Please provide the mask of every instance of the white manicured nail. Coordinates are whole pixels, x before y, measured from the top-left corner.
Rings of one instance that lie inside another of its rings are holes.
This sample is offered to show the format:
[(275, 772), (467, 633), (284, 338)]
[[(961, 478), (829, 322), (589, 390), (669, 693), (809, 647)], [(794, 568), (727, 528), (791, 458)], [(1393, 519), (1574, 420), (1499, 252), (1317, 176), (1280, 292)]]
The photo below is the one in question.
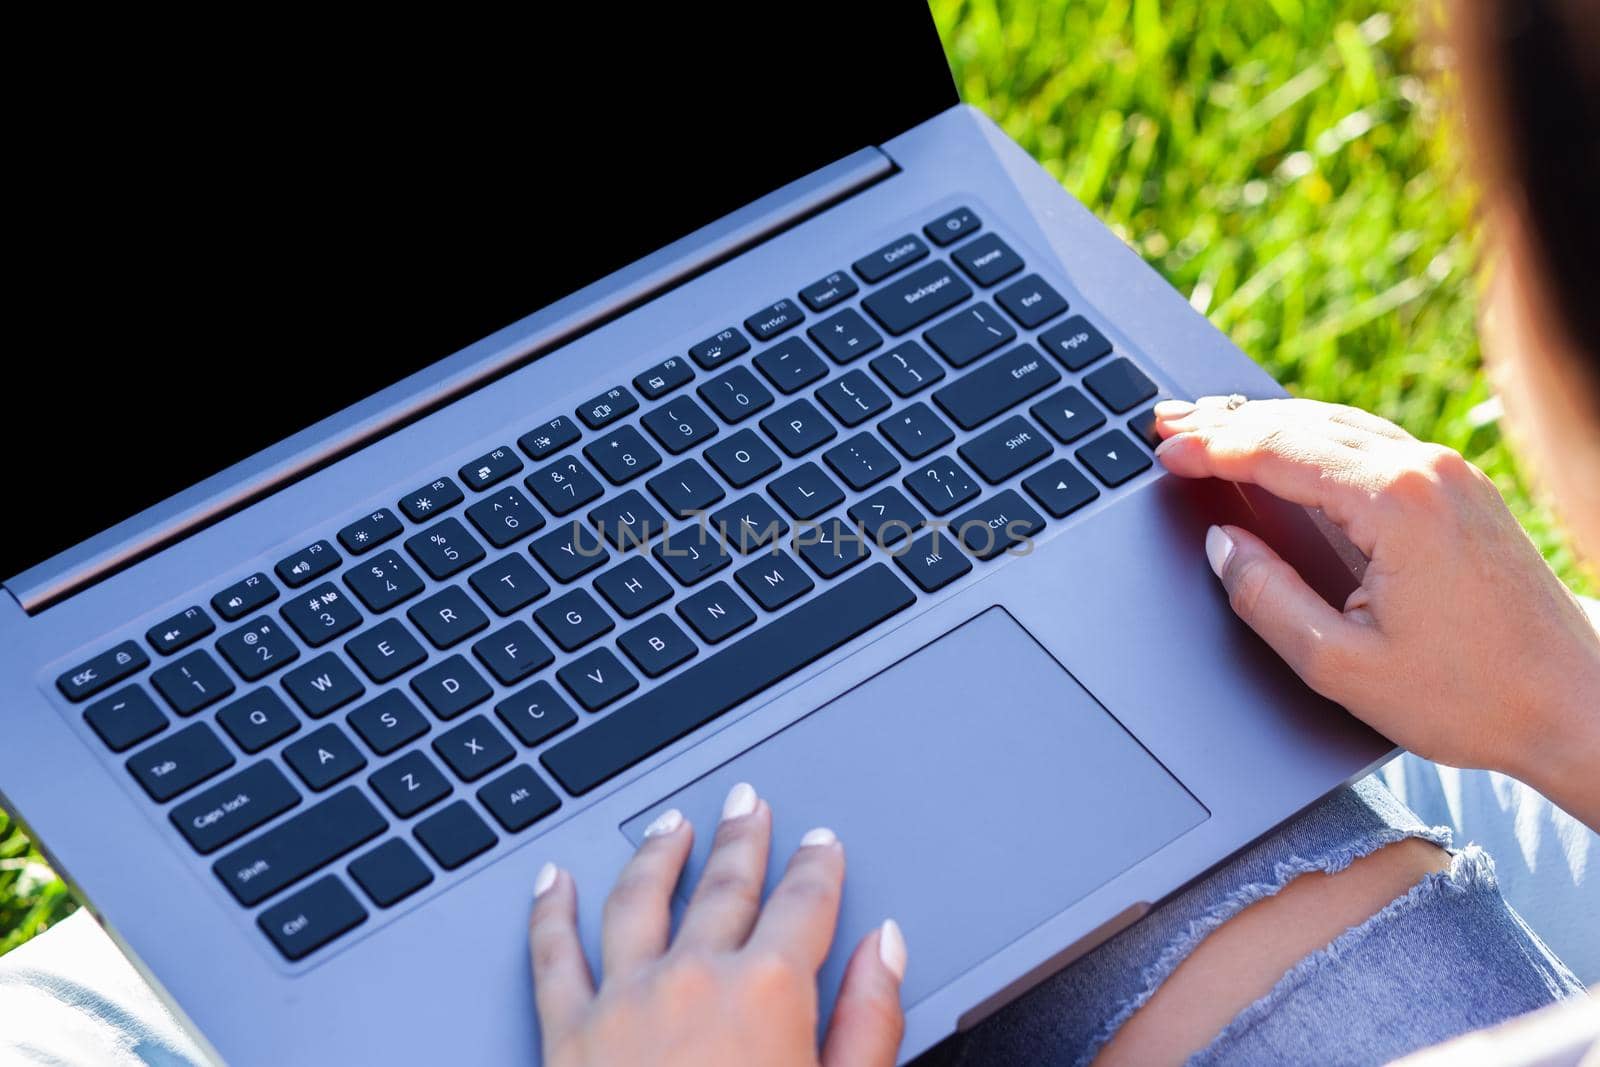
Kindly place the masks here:
[(645, 830), (643, 837), (650, 838), (673, 833), (683, 825), (684, 820), (680, 811), (674, 808), (663, 812), (654, 819)]
[(746, 816), (754, 812), (758, 800), (757, 793), (749, 783), (740, 782), (733, 787), (728, 794), (722, 810), (722, 819), (727, 820)]
[(801, 847), (826, 846), (835, 844), (838, 840), (837, 835), (830, 829), (823, 826), (807, 831), (800, 840)]
[(1154, 453), (1158, 457), (1165, 453), (1169, 448), (1174, 446), (1184, 436), (1181, 434), (1163, 439), (1155, 448)]
[(907, 962), (907, 948), (901, 929), (893, 919), (887, 919), (880, 928), (879, 955), (882, 963), (895, 977), (897, 981), (903, 980)]
[(1210, 567), (1218, 577), (1222, 577), (1223, 573), (1235, 550), (1235, 543), (1232, 537), (1219, 526), (1210, 526), (1207, 532), (1205, 542), (1205, 550)]
[(550, 889), (556, 881), (559, 870), (552, 862), (546, 862), (539, 871), (534, 882), (534, 894), (537, 899)]

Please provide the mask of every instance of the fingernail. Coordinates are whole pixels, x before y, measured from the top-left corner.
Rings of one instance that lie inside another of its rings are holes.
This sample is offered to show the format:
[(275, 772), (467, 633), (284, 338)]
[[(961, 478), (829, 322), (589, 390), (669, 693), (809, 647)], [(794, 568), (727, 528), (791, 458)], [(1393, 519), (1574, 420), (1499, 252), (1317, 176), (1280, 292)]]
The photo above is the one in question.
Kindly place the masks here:
[(1236, 547), (1234, 539), (1220, 527), (1214, 525), (1208, 528), (1205, 541), (1205, 551), (1212, 570), (1220, 579)]
[(539, 871), (534, 882), (534, 897), (538, 898), (548, 891), (555, 883), (560, 870), (552, 862), (546, 862)]
[(1194, 411), (1197, 407), (1194, 403), (1181, 400), (1164, 400), (1157, 403), (1154, 407), (1154, 414), (1160, 418), (1172, 418), (1181, 417)]
[(1161, 441), (1154, 450), (1154, 454), (1159, 457), (1177, 442), (1182, 434), (1169, 437)]
[(648, 839), (653, 837), (671, 834), (683, 825), (684, 820), (681, 812), (674, 808), (663, 812), (654, 819), (645, 830), (643, 836)]
[(907, 963), (907, 948), (901, 929), (893, 919), (886, 919), (880, 929), (880, 936), (878, 948), (881, 962), (895, 977), (897, 981), (903, 980)]
[(831, 829), (824, 827), (819, 827), (810, 830), (804, 834), (800, 841), (800, 847), (825, 846), (836, 844), (838, 840), (837, 836)]
[(747, 783), (740, 782), (731, 789), (723, 806), (721, 818), (727, 820), (747, 816), (755, 810), (758, 798), (755, 789)]

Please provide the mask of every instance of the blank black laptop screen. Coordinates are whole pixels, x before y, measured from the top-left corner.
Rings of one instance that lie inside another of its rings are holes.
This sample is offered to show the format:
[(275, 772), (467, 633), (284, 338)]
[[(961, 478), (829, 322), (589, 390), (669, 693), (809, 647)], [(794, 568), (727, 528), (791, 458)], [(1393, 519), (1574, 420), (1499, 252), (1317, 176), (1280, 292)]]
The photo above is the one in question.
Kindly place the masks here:
[(302, 23), (143, 27), (87, 48), (77, 31), (38, 39), (41, 74), (13, 104), (23, 128), (10, 145), (13, 279), (5, 384), (4, 447), (8, 528), (0, 539), (0, 579), (19, 572), (771, 190), (861, 148), (883, 142), (956, 102), (948, 69), (926, 6), (902, 2), (851, 6), (765, 5), (593, 5), (524, 8), (514, 23), (422, 7), (428, 21), (334, 24), (322, 12)]

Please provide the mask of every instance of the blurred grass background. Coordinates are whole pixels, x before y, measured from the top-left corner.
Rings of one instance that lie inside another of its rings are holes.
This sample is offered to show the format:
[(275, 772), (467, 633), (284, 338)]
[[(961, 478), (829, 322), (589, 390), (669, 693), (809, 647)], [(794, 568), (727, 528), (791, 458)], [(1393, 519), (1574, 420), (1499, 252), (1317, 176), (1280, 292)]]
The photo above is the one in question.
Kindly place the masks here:
[[(1298, 394), (1359, 405), (1396, 420), (1416, 435), (1457, 447), (1492, 475), (1552, 563), (1575, 588), (1591, 594), (1545, 512), (1533, 502), (1491, 416), (1475, 332), (1478, 245), (1448, 76), (1449, 56), (1428, 36), (1427, 0), (932, 0), (962, 97), (983, 109), (1241, 346)], [(0, 954), (72, 911), (71, 899), (15, 824), (0, 811)]]

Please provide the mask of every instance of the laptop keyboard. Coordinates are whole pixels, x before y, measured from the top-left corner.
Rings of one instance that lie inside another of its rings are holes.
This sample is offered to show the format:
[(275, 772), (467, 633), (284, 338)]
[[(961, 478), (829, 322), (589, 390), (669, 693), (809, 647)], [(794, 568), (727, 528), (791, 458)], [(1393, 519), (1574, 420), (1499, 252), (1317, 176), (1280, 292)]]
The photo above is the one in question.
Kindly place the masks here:
[(421, 487), (215, 593), (208, 608), (196, 604), (61, 674), (56, 684), (96, 734), (170, 820), (236, 901), (289, 961), (302, 959), (396, 904), (800, 670), (988, 562), (1151, 467), (1149, 406), (1159, 387), (1002, 239), (960, 207), (724, 329)]

